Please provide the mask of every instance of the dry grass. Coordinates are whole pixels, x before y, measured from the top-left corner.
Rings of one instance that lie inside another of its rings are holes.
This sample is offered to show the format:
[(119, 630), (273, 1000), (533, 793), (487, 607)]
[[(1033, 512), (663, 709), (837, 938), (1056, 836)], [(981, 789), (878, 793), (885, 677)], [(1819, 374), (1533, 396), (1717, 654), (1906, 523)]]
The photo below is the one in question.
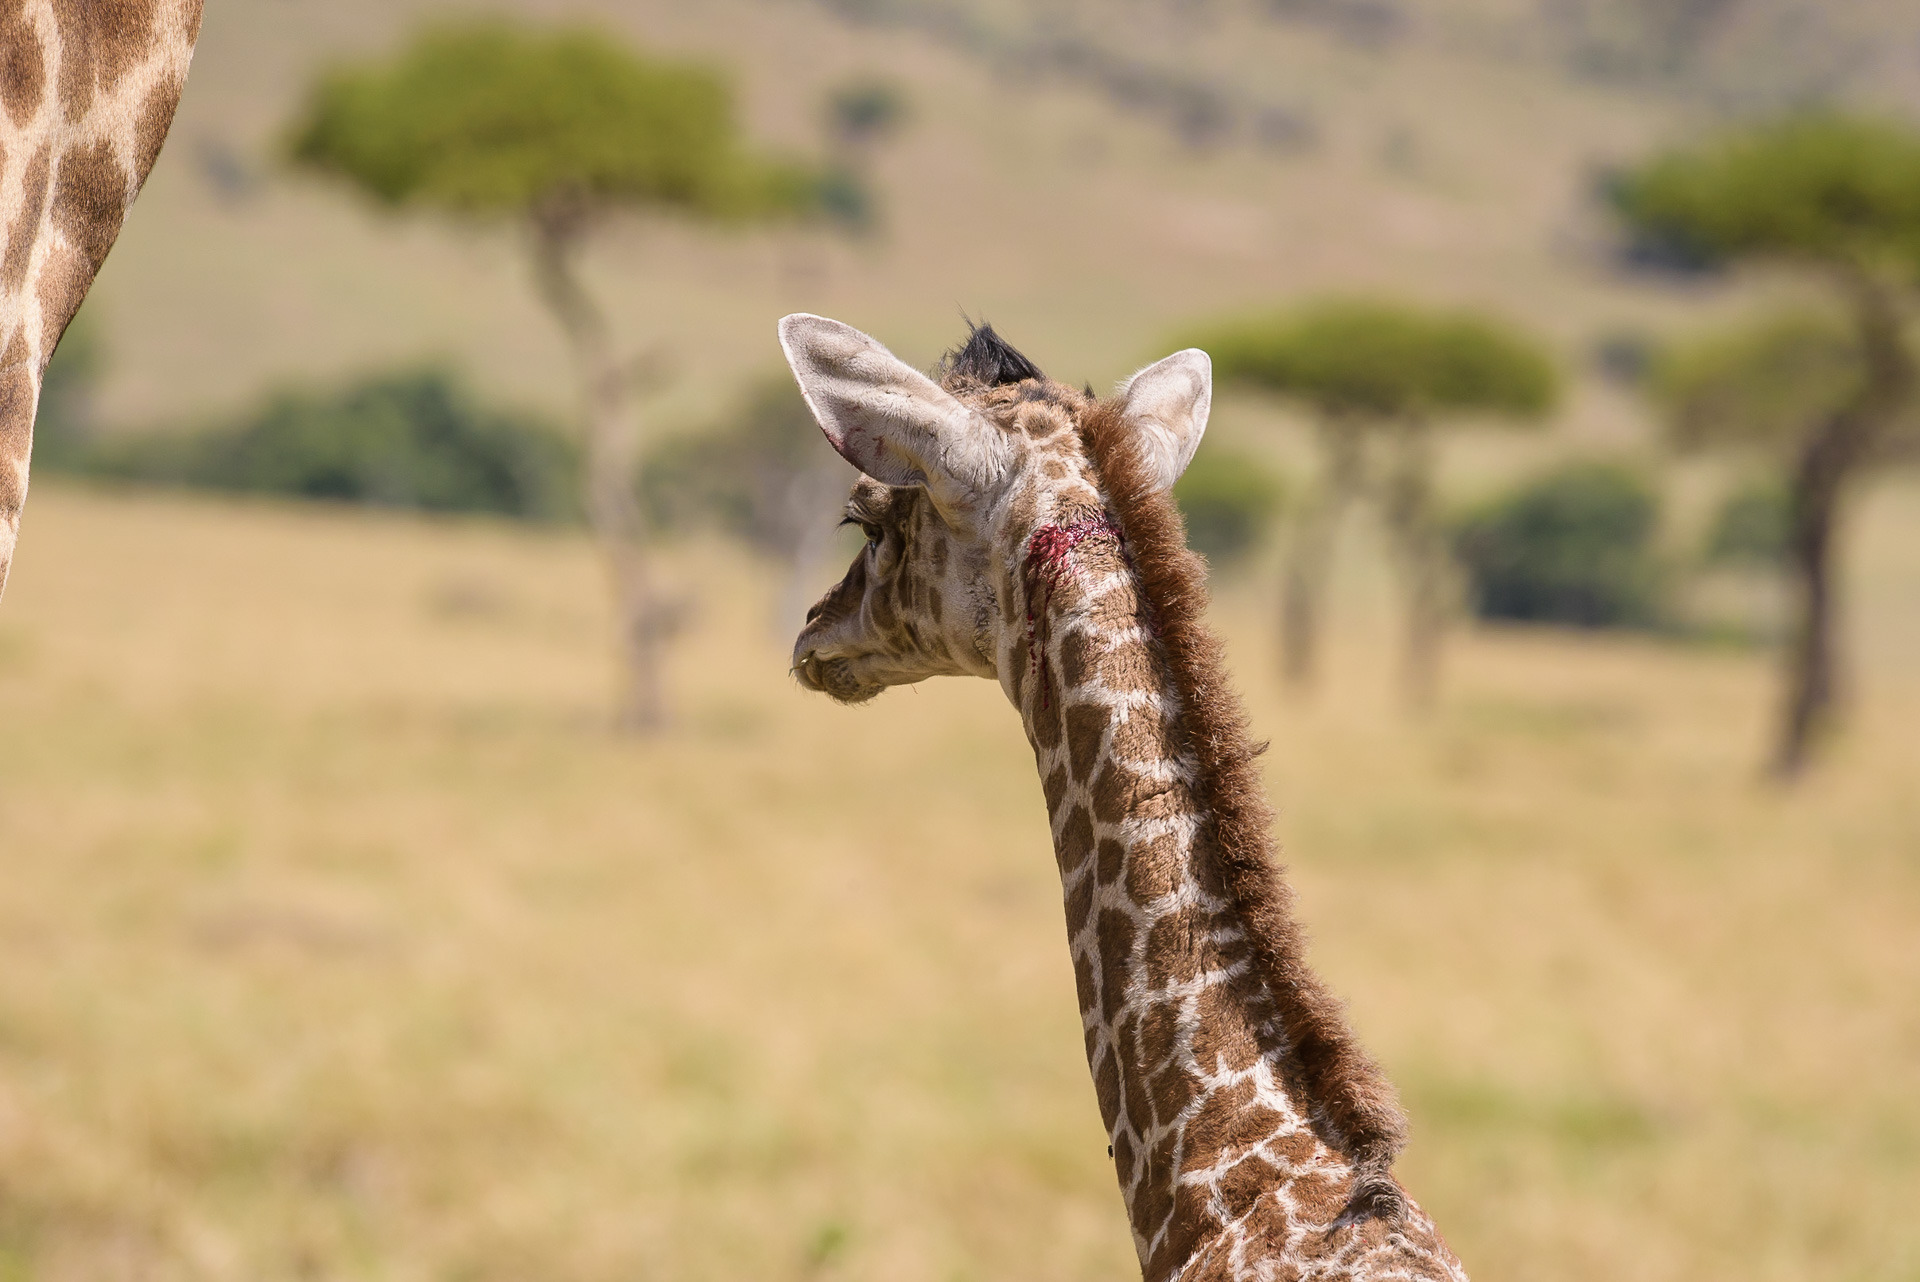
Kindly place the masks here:
[[(1014, 717), (987, 683), (936, 682), (848, 712), (790, 686), (753, 571), (711, 550), (687, 558), (709, 580), (698, 636), (681, 651), (682, 731), (656, 747), (620, 742), (600, 730), (605, 669), (593, 563), (574, 539), (478, 525), (42, 489), (0, 624), (0, 1279), (114, 1279), (1125, 1278), (1134, 1268), (1081, 1054), (1042, 807)], [(1797, 797), (1764, 794), (1750, 772), (1768, 680), (1757, 656), (1540, 635), (1478, 635), (1459, 646), (1443, 712), (1409, 729), (1382, 696), (1384, 618), (1367, 574), (1353, 575), (1328, 689), (1308, 708), (1286, 706), (1266, 678), (1262, 598), (1230, 589), (1220, 612), (1259, 723), (1318, 960), (1407, 1094), (1418, 1135), (1401, 1167), (1480, 1279), (1912, 1279), (1920, 1274), (1920, 793), (1912, 744), (1919, 494), (1881, 495), (1859, 558), (1883, 605), (1865, 616), (1872, 701), (1830, 770)]]

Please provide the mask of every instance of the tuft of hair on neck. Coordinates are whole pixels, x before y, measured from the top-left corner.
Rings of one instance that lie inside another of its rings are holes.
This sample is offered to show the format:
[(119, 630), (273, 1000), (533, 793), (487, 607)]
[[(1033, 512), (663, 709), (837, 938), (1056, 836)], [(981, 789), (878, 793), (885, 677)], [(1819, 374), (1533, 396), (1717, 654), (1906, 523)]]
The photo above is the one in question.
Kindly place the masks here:
[(1343, 1007), (1306, 963), (1304, 935), (1292, 912), (1292, 893), (1279, 874), (1271, 832), (1273, 818), (1255, 762), (1265, 746), (1252, 743), (1245, 713), (1226, 677), (1223, 643), (1202, 621), (1207, 599), (1204, 562), (1187, 547), (1184, 523), (1169, 494), (1157, 490), (1156, 474), (1145, 458), (1116, 398), (1092, 405), (1081, 419), (1080, 433), (1147, 600), (1180, 708), (1178, 733), (1197, 766), (1195, 793), (1204, 813), (1197, 846), (1214, 859), (1251, 944), (1254, 975), (1271, 997), (1291, 1051), (1291, 1076), (1321, 1137), (1353, 1163), (1354, 1184), (1340, 1223), (1376, 1218), (1395, 1221), (1406, 1212), (1404, 1195), (1390, 1173), (1394, 1159), (1406, 1141), (1406, 1123), (1394, 1089), (1349, 1028)]
[(939, 381), (951, 391), (957, 386), (997, 387), (1016, 384), (1030, 380), (1045, 380), (1045, 375), (1033, 362), (998, 335), (989, 323), (976, 324), (968, 319), (969, 335), (965, 343), (944, 355), (938, 369)]

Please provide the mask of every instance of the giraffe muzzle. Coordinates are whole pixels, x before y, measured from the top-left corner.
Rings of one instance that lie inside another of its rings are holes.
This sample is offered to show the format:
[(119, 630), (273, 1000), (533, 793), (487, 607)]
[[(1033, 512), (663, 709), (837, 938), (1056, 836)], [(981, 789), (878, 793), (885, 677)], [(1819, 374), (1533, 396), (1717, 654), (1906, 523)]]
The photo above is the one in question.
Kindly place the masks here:
[(862, 679), (856, 672), (854, 662), (846, 657), (824, 657), (816, 650), (810, 648), (799, 651), (791, 669), (797, 681), (806, 689), (825, 694), (838, 702), (849, 704), (865, 702), (876, 696), (884, 687), (884, 682), (878, 683)]

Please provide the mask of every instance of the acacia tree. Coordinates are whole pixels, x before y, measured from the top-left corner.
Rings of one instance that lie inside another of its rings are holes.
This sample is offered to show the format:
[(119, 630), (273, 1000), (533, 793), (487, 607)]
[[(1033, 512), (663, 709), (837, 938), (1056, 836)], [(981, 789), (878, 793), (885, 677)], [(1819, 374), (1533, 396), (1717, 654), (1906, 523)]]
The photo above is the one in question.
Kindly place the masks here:
[(1788, 118), (1656, 157), (1618, 183), (1615, 201), (1627, 225), (1648, 242), (1703, 258), (1773, 260), (1820, 281), (1846, 310), (1858, 372), (1848, 389), (1792, 439), (1789, 563), (1795, 586), (1796, 615), (1788, 649), (1786, 688), (1772, 760), (1774, 772), (1788, 778), (1804, 770), (1817, 739), (1834, 721), (1840, 698), (1835, 579), (1841, 520), (1863, 470), (1886, 452), (1916, 389), (1916, 369), (1905, 333), (1920, 256), (1920, 134), (1903, 125), (1827, 114)]
[(689, 528), (704, 522), (714, 524), (783, 568), (784, 574), (771, 622), (777, 637), (789, 638), (804, 621), (803, 615), (817, 589), (817, 571), (839, 532), (833, 514), (856, 475), (839, 454), (818, 448), (819, 427), (789, 372), (784, 367), (752, 382), (722, 421), (705, 431), (664, 440), (650, 452), (642, 496), (654, 523), (671, 528)]
[(792, 215), (812, 207), (819, 181), (800, 165), (755, 157), (739, 138), (728, 87), (716, 72), (699, 66), (647, 60), (593, 30), (537, 31), (491, 21), (432, 29), (390, 61), (336, 69), (316, 83), (295, 130), (291, 149), (295, 162), (345, 179), (385, 204), (515, 221), (523, 228), (537, 292), (571, 347), (584, 421), (585, 507), (609, 572), (626, 680), (617, 718), (626, 729), (653, 730), (666, 718), (660, 665), (673, 614), (654, 576), (636, 492), (635, 383), (643, 362), (621, 351), (606, 312), (583, 283), (579, 259), (594, 228), (615, 212), (655, 207), (718, 223)]
[[(1725, 330), (1701, 336), (1665, 354), (1655, 368), (1651, 389), (1661, 407), (1670, 443), (1682, 451), (1715, 450), (1758, 463), (1774, 480), (1758, 492), (1765, 494), (1778, 484), (1787, 501), (1783, 563), (1799, 581), (1796, 640), (1833, 624), (1810, 624), (1803, 612), (1818, 601), (1833, 609), (1832, 584), (1816, 592), (1807, 589), (1808, 570), (1824, 574), (1803, 560), (1798, 514), (1811, 506), (1798, 489), (1811, 476), (1803, 461), (1837, 416), (1862, 396), (1869, 371), (1855, 328), (1841, 314), (1806, 308), (1790, 308), (1754, 317)], [(1913, 455), (1920, 446), (1920, 424), (1910, 408), (1889, 418), (1854, 466), (1864, 468)], [(1790, 701), (1779, 732), (1800, 736), (1797, 743), (1777, 742), (1771, 764), (1789, 774), (1801, 768), (1825, 709), (1796, 710)], [(1808, 654), (1796, 646), (1788, 674), (1789, 699), (1821, 689), (1798, 678)], [(1830, 672), (1823, 688), (1830, 707), (1835, 694), (1836, 676)], [(1825, 536), (1832, 557), (1832, 533)], [(1838, 658), (1829, 648), (1828, 663)]]
[[(1298, 506), (1282, 585), (1282, 670), (1294, 684), (1306, 684), (1314, 676), (1324, 595), (1340, 515), (1354, 500), (1371, 495), (1381, 506), (1406, 595), (1402, 669), (1405, 694), (1416, 709), (1429, 705), (1435, 691), (1440, 643), (1450, 600), (1454, 573), (1433, 497), (1438, 428), (1474, 414), (1525, 423), (1539, 422), (1556, 401), (1558, 379), (1552, 361), (1535, 343), (1509, 326), (1472, 313), (1431, 311), (1384, 301), (1332, 298), (1274, 315), (1222, 326), (1197, 341), (1211, 353), (1218, 378), (1297, 401), (1314, 412), (1321, 478)], [(1370, 456), (1385, 452), (1384, 465)]]

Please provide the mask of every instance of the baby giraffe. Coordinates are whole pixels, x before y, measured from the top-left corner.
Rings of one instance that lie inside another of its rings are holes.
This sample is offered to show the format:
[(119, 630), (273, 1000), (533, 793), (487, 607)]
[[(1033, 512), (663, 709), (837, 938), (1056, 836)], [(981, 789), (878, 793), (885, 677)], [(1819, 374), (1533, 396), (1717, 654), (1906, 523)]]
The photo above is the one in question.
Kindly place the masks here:
[(1242, 712), (1224, 677), (1220, 644), (1203, 626), (1204, 577), (1168, 492), (1198, 447), (1210, 411), (1211, 367), (1205, 352), (1184, 350), (1141, 370), (1105, 400), (1055, 382), (984, 326), (943, 363), (938, 384), (848, 325), (803, 313), (782, 320), (779, 339), (807, 402), (832, 446), (862, 473), (846, 509), (868, 538), (844, 579), (811, 609), (793, 655), (800, 683), (848, 704), (941, 673), (994, 678), (1020, 713), (1038, 764), (1057, 858), (1089, 1064), (1145, 1282), (1279, 1282), (1284, 1279), (1466, 1279), (1460, 1264), (1390, 1172), (1405, 1131), (1394, 1093), (1304, 959), (1302, 941), (1272, 859), (1271, 826)]

